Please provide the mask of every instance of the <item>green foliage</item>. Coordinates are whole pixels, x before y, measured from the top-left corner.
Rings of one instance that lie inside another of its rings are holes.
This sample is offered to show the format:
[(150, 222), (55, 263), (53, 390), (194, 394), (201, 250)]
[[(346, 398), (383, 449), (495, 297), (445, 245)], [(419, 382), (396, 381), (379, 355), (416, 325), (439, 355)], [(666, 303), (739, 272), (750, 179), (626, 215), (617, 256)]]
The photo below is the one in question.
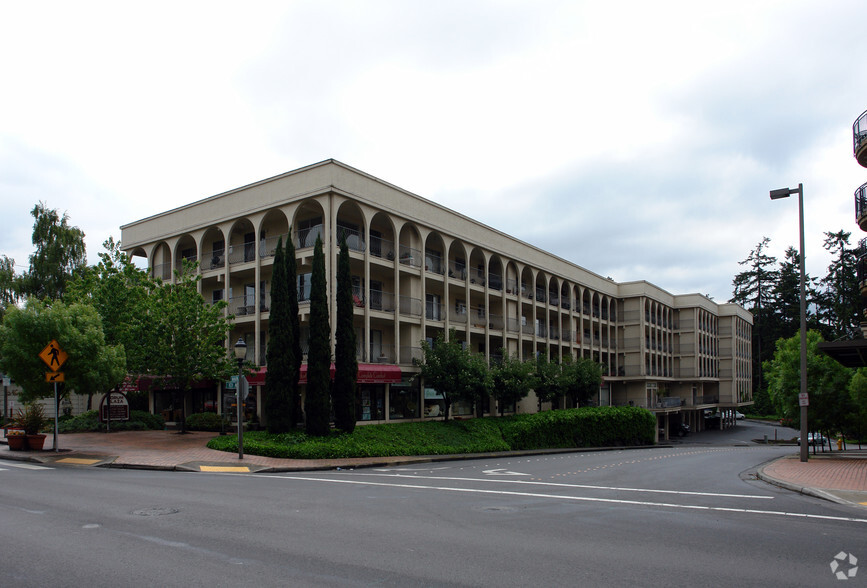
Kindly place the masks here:
[(225, 343), (232, 327), (230, 320), (223, 316), (224, 302), (208, 305), (196, 288), (201, 276), (194, 273), (191, 266), (185, 264), (189, 271), (176, 272), (176, 283), (163, 285), (155, 290), (149, 302), (149, 322), (148, 343), (150, 350), (148, 365), (152, 374), (159, 377), (154, 381), (157, 386), (180, 389), (183, 398), (188, 394), (193, 382), (204, 380), (224, 381), (236, 373), (237, 363), (227, 354)]
[(65, 292), (67, 283), (74, 274), (82, 270), (86, 263), (86, 255), (83, 230), (69, 225), (69, 216), (65, 213), (61, 216), (56, 209), (48, 209), (44, 203), (39, 202), (30, 213), (34, 218), (32, 242), (36, 249), (30, 257), (30, 267), (28, 272), (21, 277), (20, 287), (23, 294), (41, 299), (60, 300)]
[(656, 422), (654, 415), (645, 409), (634, 407), (605, 407), (589, 407), (514, 416), (496, 420), (504, 439), (512, 450), (548, 448), (594, 447), (637, 445), (653, 444)]
[(325, 436), (330, 434), (330, 421), (331, 351), (329, 317), (323, 246), (321, 239), (318, 235), (314, 249), (312, 267), (310, 303), (310, 338), (309, 342), (306, 396), (306, 433), (315, 436)]
[(38, 355), (52, 340), (56, 340), (69, 356), (67, 362), (61, 368), (65, 375), (65, 389), (84, 395), (106, 392), (122, 381), (126, 373), (123, 346), (106, 344), (99, 315), (93, 307), (84, 304), (42, 301), (30, 298), (23, 309), (15, 306), (9, 308), (0, 327), (0, 370), (12, 377), (23, 389), (22, 397), (24, 401), (53, 395), (53, 385), (45, 382), (46, 366)]
[(227, 420), (217, 413), (211, 412), (205, 412), (203, 413), (197, 413), (189, 415), (186, 419), (186, 425), (189, 430), (206, 431), (221, 431), (225, 429), (227, 424)]
[[(245, 451), (252, 455), (299, 459), (317, 459), (386, 456), (463, 454), (526, 449), (618, 446), (653, 444), (656, 418), (648, 410), (631, 407), (593, 407), (533, 414), (460, 420), (395, 423), (357, 427), (353, 433), (332, 432), (329, 436), (312, 436), (299, 432), (277, 435), (260, 432), (247, 432), (244, 442)], [(237, 437), (223, 436), (209, 441), (208, 448), (237, 452)]]
[[(816, 331), (808, 331), (807, 336), (807, 389), (810, 399), (808, 418), (811, 430), (820, 430), (824, 432), (836, 431), (844, 427), (852, 411), (852, 400), (848, 389), (853, 372), (817, 349), (823, 337)], [(800, 424), (800, 408), (798, 402), (798, 395), (800, 391), (800, 334), (777, 341), (774, 359), (764, 364), (770, 398), (780, 416), (791, 420), (796, 429)]]
[(471, 353), (457, 340), (456, 331), (451, 328), (447, 342), (441, 332), (431, 346), (426, 340), (421, 342), (423, 358), (419, 363), (420, 374), (426, 386), (436, 389), (443, 397), (445, 407), (443, 420), (448, 422), (451, 404), (459, 399), (477, 403), (492, 388), (489, 373), (483, 358)]
[(27, 435), (34, 435), (39, 433), (42, 429), (48, 425), (48, 419), (45, 417), (43, 404), (35, 402), (30, 402), (17, 410), (14, 420), (14, 424), (23, 429)]
[[(110, 425), (110, 431), (137, 430), (165, 430), (165, 421), (162, 416), (149, 413), (145, 411), (131, 410), (129, 421), (112, 421)], [(91, 410), (69, 419), (59, 421), (59, 433), (88, 432), (99, 432), (105, 430), (105, 424), (99, 422), (97, 410)]]
[(10, 258), (3, 254), (0, 258), (0, 321), (2, 321), (6, 308), (14, 304), (18, 300), (19, 294), (19, 285), (16, 279), (14, 268), (14, 259)]
[(268, 431), (277, 434), (286, 432), (295, 427), (294, 403), (291, 399), (293, 385), (297, 385), (299, 374), (292, 355), (293, 351), (293, 341), (299, 334), (293, 330), (289, 315), (289, 292), (287, 276), (287, 266), (281, 237), (278, 241), (274, 259), (271, 286), (271, 296), (269, 322), (269, 343), (267, 347), (267, 363), (268, 367), (265, 380), (265, 412)]
[(580, 406), (586, 404), (598, 393), (602, 378), (602, 364), (589, 358), (580, 357), (576, 360), (564, 362), (561, 375), (562, 382), (561, 387), (564, 393), (572, 402), (574, 406)]
[(126, 373), (138, 374), (147, 373), (151, 341), (148, 335), (152, 332), (148, 302), (157, 285), (147, 272), (136, 267), (120, 249), (120, 244), (109, 237), (102, 245), (107, 251), (99, 254), (100, 263), (79, 273), (69, 284), (66, 301), (92, 305), (98, 312), (102, 322), (106, 343), (110, 345), (122, 345), (126, 353)]
[(533, 388), (537, 387), (543, 382), (543, 396), (556, 395), (556, 371), (560, 368), (556, 364), (550, 363), (545, 360), (523, 362), (516, 357), (506, 354), (504, 349), (502, 360), (491, 368), (491, 395), (497, 399), (501, 415), (505, 407), (512, 404), (526, 397)]
[(852, 421), (849, 426), (859, 439), (863, 439), (867, 433), (867, 368), (859, 368), (853, 376), (849, 388), (853, 405)]
[(358, 367), (356, 355), (356, 337), (353, 322), (354, 309), (349, 251), (346, 242), (345, 234), (342, 233), (337, 261), (336, 290), (335, 366), (335, 374), (333, 392), (334, 415), (336, 428), (347, 433), (352, 433), (356, 425), (356, 386)]

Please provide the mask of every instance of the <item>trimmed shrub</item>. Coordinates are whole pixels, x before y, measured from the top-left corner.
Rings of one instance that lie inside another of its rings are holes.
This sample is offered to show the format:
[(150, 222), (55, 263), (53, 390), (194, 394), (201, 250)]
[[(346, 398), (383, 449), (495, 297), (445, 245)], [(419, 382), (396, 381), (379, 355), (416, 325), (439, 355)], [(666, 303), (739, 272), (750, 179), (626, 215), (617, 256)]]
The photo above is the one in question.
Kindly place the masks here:
[(186, 427), (188, 430), (207, 431), (213, 431), (217, 432), (224, 430), (226, 421), (218, 414), (213, 412), (206, 412), (204, 413), (198, 413), (190, 415), (186, 418)]
[[(653, 444), (656, 419), (648, 410), (632, 407), (589, 407), (506, 417), (494, 417), (445, 422), (437, 421), (395, 423), (357, 427), (352, 434), (334, 432), (324, 437), (310, 436), (301, 431), (276, 435), (260, 431), (245, 433), (245, 451), (252, 455), (300, 459), (311, 459), (382, 456), (460, 454), (529, 449), (595, 447)], [(208, 448), (233, 452), (238, 450), (236, 436), (222, 436), (209, 441)]]
[[(145, 411), (131, 410), (129, 421), (112, 421), (109, 429), (113, 431), (132, 430), (161, 430), (165, 428), (165, 419), (160, 415), (154, 415)], [(97, 410), (91, 410), (67, 420), (60, 420), (58, 429), (60, 433), (89, 432), (105, 431), (105, 424), (99, 422)]]

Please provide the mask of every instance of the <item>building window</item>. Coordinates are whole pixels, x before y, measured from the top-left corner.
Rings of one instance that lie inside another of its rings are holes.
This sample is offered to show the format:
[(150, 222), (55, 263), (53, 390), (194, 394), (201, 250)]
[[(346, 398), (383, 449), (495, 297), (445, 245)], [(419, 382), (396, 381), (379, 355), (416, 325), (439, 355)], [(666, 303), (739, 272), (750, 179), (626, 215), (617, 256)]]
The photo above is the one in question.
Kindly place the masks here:
[(420, 412), (420, 398), (419, 379), (406, 378), (400, 383), (396, 383), (390, 384), (389, 391), (389, 419), (393, 420), (419, 418)]

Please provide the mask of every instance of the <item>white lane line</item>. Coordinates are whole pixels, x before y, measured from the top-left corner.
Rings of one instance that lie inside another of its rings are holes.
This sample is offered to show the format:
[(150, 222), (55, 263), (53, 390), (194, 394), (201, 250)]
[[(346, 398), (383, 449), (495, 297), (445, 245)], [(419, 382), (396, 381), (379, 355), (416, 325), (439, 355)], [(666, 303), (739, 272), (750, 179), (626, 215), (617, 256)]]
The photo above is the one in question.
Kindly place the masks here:
[(319, 482), (339, 484), (389, 487), (409, 489), (432, 490), (472, 494), (483, 494), (565, 500), (572, 501), (659, 507), (677, 509), (725, 512), (744, 514), (759, 514), (797, 518), (860, 523), (867, 524), (867, 519), (778, 511), (695, 505), (685, 505), (668, 503), (561, 495), (512, 491), (432, 486), (351, 480), (291, 476), (267, 474), (223, 474), (227, 475), (252, 475), (260, 478)]
[(28, 463), (14, 462), (4, 462), (3, 465), (5, 470), (5, 466), (17, 468), (21, 469), (36, 470), (49, 470), (54, 468), (52, 468), (40, 465), (36, 465)]
[(362, 476), (383, 476), (399, 478), (408, 478), (453, 481), (468, 481), (494, 483), (520, 484), (544, 486), (589, 489), (613, 491), (639, 492), (716, 497), (758, 499), (773, 500), (774, 496), (754, 495), (734, 494), (688, 491), (669, 490), (640, 488), (615, 487), (544, 482), (520, 480), (506, 480), (487, 478), (483, 479), (469, 478), (425, 476), (402, 474), (373, 474), (356, 472), (355, 475)]

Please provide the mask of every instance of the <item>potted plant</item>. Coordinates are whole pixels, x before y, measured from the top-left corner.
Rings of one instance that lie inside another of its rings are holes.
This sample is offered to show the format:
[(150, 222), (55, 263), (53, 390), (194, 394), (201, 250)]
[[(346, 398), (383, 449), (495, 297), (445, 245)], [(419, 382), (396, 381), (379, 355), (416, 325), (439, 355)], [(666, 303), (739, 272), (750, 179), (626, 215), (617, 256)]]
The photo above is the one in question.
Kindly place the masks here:
[(28, 447), (32, 450), (42, 450), (46, 435), (40, 433), (42, 428), (46, 426), (48, 422), (44, 414), (44, 409), (42, 405), (36, 402), (32, 402), (18, 410), (15, 421), (17, 426), (24, 430), (27, 440)]
[(21, 451), (27, 449), (27, 441), (24, 429), (12, 424), (9, 424), (6, 429), (6, 437), (9, 449), (12, 451)]

